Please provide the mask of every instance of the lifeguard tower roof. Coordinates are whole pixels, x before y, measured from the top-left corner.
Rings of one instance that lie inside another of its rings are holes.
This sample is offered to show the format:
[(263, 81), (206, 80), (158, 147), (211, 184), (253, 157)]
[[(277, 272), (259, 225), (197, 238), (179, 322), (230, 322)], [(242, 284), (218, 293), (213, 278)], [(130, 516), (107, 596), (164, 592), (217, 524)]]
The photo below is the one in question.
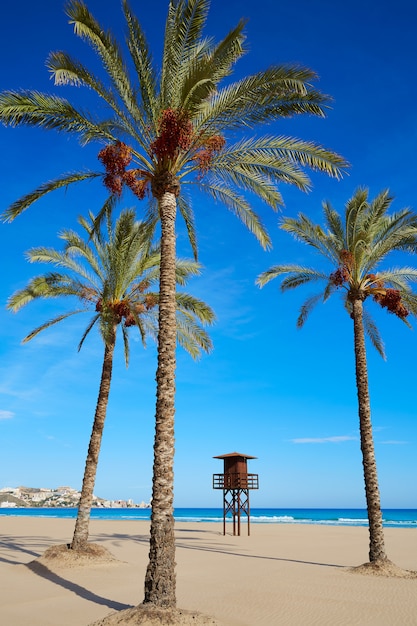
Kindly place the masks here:
[(246, 459), (256, 459), (257, 457), (237, 452), (234, 452), (226, 454), (212, 457), (215, 458), (220, 459), (224, 459), (234, 457), (238, 457)]

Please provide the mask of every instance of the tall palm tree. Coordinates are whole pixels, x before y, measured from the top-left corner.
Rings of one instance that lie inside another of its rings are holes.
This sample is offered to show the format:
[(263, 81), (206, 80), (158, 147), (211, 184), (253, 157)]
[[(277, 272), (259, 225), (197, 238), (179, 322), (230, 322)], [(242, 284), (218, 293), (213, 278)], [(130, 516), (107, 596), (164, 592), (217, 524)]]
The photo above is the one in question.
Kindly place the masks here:
[(369, 549), (369, 561), (376, 568), (388, 560), (385, 551), (379, 488), (372, 430), (365, 336), (365, 332), (381, 356), (385, 358), (384, 348), (378, 329), (364, 306), (366, 301), (372, 300), (396, 316), (409, 327), (408, 314), (417, 314), (417, 296), (412, 290), (412, 283), (417, 282), (417, 269), (410, 267), (397, 267), (390, 269), (379, 269), (388, 255), (395, 251), (415, 252), (417, 240), (417, 216), (409, 210), (404, 209), (390, 215), (388, 213), (392, 200), (388, 191), (383, 191), (370, 202), (367, 189), (358, 189), (346, 205), (344, 219), (327, 202), (323, 204), (325, 228), (315, 224), (305, 214), (299, 214), (297, 218), (287, 218), (282, 221), (281, 228), (288, 232), (296, 239), (310, 246), (330, 263), (331, 271), (295, 265), (275, 265), (260, 275), (256, 281), (261, 287), (273, 279), (286, 275), (281, 282), (281, 290), (285, 291), (314, 282), (321, 282), (325, 285), (322, 291), (308, 298), (301, 308), (297, 323), (297, 327), (302, 327), (312, 309), (320, 301), (326, 301), (333, 293), (341, 291), (345, 308), (353, 321), (353, 328), (360, 435), (370, 540)]
[[(157, 337), (157, 308), (159, 300), (158, 287), (160, 253), (157, 247), (149, 245), (146, 229), (137, 221), (133, 210), (124, 210), (113, 227), (108, 217), (106, 233), (96, 229), (94, 216), (90, 215), (90, 219), (79, 218), (79, 222), (84, 229), (87, 236), (86, 240), (73, 231), (66, 230), (60, 236), (65, 242), (64, 252), (49, 248), (34, 248), (27, 253), (31, 262), (43, 262), (52, 264), (58, 270), (31, 279), (27, 286), (13, 294), (9, 299), (8, 308), (16, 311), (35, 299), (69, 297), (82, 306), (58, 316), (33, 330), (23, 341), (27, 342), (44, 330), (75, 314), (94, 312), (78, 345), (80, 350), (91, 329), (98, 327), (104, 343), (104, 354), (99, 391), (86, 462), (74, 533), (70, 548), (79, 552), (88, 551), (89, 522), (98, 462), (111, 385), (113, 358), (116, 343), (117, 329), (121, 328), (126, 366), (129, 361), (129, 332), (132, 326), (138, 328), (144, 345), (147, 336)], [(184, 292), (178, 292), (176, 300), (177, 340), (195, 359), (203, 351), (210, 351), (211, 341), (199, 323), (211, 323), (215, 316), (206, 304)], [(178, 260), (176, 266), (176, 282), (183, 286), (188, 277), (199, 273), (199, 265), (193, 261)]]
[[(245, 53), (244, 21), (240, 21), (218, 44), (203, 34), (209, 8), (209, 0), (169, 0), (161, 69), (155, 67), (142, 27), (125, 0), (122, 4), (126, 24), (128, 53), (126, 57), (110, 32), (102, 28), (81, 0), (71, 0), (65, 7), (75, 32), (97, 53), (105, 72), (105, 83), (81, 63), (64, 52), (53, 52), (46, 63), (57, 84), (90, 87), (107, 109), (108, 117), (87, 113), (63, 98), (34, 91), (8, 91), (0, 94), (0, 121), (9, 126), (30, 125), (78, 135), (82, 144), (100, 141), (103, 146), (98, 155), (104, 167), (104, 183), (114, 197), (120, 196), (127, 187), (140, 199), (149, 196), (147, 220), (151, 227), (159, 220), (161, 231), (161, 255), (156, 414), (150, 554), (145, 583), (145, 602), (164, 607), (175, 607), (175, 557), (173, 503), (175, 360), (175, 227), (177, 208), (183, 217), (195, 255), (197, 250), (193, 215), (189, 199), (183, 192), (186, 184), (191, 184), (221, 202), (239, 218), (266, 249), (270, 244), (269, 236), (244, 194), (249, 192), (276, 211), (283, 202), (277, 185), (283, 181), (306, 191), (310, 185), (306, 167), (338, 178), (346, 164), (343, 158), (315, 143), (278, 135), (243, 137), (241, 133), (265, 123), (304, 114), (324, 116), (330, 99), (311, 85), (317, 76), (307, 67), (278, 65), (233, 82), (230, 78), (235, 64)], [(103, 176), (103, 172), (83, 171), (63, 175), (43, 185), (12, 204), (3, 218), (10, 221), (35, 201), (51, 191), (72, 183)]]

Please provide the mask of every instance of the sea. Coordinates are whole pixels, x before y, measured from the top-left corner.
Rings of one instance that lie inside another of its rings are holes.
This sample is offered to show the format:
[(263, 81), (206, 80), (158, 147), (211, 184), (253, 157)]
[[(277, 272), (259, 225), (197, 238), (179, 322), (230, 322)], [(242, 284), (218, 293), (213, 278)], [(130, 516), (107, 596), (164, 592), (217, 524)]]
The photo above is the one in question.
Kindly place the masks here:
[[(366, 509), (320, 508), (253, 508), (250, 513), (251, 523), (268, 524), (307, 524), (337, 526), (368, 526)], [(55, 518), (76, 518), (77, 508), (32, 508), (28, 507), (22, 508), (0, 508), (0, 516), (50, 517)], [(93, 508), (91, 512), (91, 518), (105, 520), (150, 520), (151, 509), (141, 508)], [(174, 513), (175, 520), (179, 522), (196, 522), (221, 523), (223, 519), (223, 508), (175, 508)], [(417, 509), (383, 509), (383, 526), (388, 527), (411, 528), (417, 529)]]

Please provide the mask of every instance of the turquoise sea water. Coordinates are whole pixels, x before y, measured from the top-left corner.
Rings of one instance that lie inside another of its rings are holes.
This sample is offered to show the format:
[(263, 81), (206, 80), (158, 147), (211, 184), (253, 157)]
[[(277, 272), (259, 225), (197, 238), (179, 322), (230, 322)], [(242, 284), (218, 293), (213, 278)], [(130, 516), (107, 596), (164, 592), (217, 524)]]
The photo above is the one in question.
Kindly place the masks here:
[[(261, 508), (251, 510), (251, 523), (288, 524), (311, 524), (341, 526), (367, 526), (367, 515), (365, 509), (343, 509)], [(68, 518), (76, 518), (77, 508), (0, 508), (0, 516), (26, 516)], [(94, 508), (91, 515), (92, 519), (115, 520), (150, 520), (150, 510), (137, 508)], [(176, 508), (174, 514), (176, 520), (183, 522), (223, 522), (223, 510), (219, 508)], [(383, 509), (383, 515), (384, 527), (390, 527), (417, 528), (417, 509)]]

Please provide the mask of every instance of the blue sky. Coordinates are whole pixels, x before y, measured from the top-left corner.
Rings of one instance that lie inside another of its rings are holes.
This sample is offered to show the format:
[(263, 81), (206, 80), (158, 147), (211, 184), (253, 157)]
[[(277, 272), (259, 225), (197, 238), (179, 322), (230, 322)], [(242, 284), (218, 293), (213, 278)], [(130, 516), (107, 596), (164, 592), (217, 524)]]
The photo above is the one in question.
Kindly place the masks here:
[[(305, 289), (282, 295), (274, 281), (261, 290), (253, 285), (257, 275), (275, 263), (318, 263), (308, 250), (278, 229), (278, 215), (260, 203), (254, 203), (273, 239), (273, 250), (266, 253), (232, 215), (206, 198), (198, 197), (194, 202), (203, 275), (189, 284), (189, 291), (209, 302), (218, 316), (211, 333), (215, 349), (196, 363), (185, 353), (178, 351), (175, 489), (175, 506), (222, 506), (221, 495), (211, 489), (211, 475), (222, 470), (221, 462), (211, 457), (236, 450), (257, 457), (248, 467), (260, 476), (260, 490), (252, 494), (251, 507), (361, 507), (365, 505), (359, 440), (351, 322), (337, 298), (316, 309), (301, 332), (295, 326), (298, 308), (311, 291)], [(395, 197), (393, 209), (415, 205), (415, 151), (417, 132), (415, 64), (417, 45), (414, 30), (416, 11), (413, 0), (379, 3), (369, 0), (336, 3), (330, 0), (277, 3), (273, 0), (212, 0), (207, 32), (221, 38), (241, 17), (246, 17), (249, 52), (236, 66), (236, 78), (274, 64), (299, 62), (318, 72), (317, 86), (335, 99), (327, 119), (299, 118), (263, 130), (319, 142), (343, 155), (352, 166), (341, 182), (315, 173), (312, 190), (308, 195), (283, 185), (281, 189), (285, 202), (284, 215), (296, 215), (300, 210), (320, 221), (322, 200), (328, 199), (339, 212), (358, 186), (369, 186), (371, 198), (387, 186)], [(106, 193), (99, 182), (52, 194), (34, 205), (12, 223), (0, 225), (1, 284), (0, 363), (0, 486), (80, 486), (98, 390), (103, 350), (99, 336), (90, 337), (79, 354), (76, 348), (87, 321), (80, 316), (46, 331), (26, 346), (19, 342), (33, 327), (65, 309), (65, 303), (33, 303), (17, 314), (6, 312), (5, 303), (10, 294), (46, 268), (27, 264), (23, 252), (36, 245), (59, 246), (58, 231), (76, 226), (76, 216), (100, 209)], [(375, 316), (386, 343), (387, 362), (369, 347), (368, 358), (373, 425), (383, 507), (417, 507), (415, 464), (417, 437), (414, 358), (417, 336), (396, 319), (375, 309)], [(150, 500), (155, 390), (156, 347), (150, 343), (145, 351), (138, 340), (133, 346), (129, 370), (124, 367), (122, 350), (118, 351), (96, 486), (97, 496)], [(89, 49), (73, 35), (60, 0), (23, 1), (2, 6), (0, 89), (30, 88), (59, 93), (87, 106), (95, 104), (87, 91), (53, 87), (44, 64), (49, 51), (62, 49), (93, 63)], [(74, 139), (35, 129), (0, 129), (1, 212), (20, 196), (65, 171), (97, 167), (97, 147), (81, 148)], [(146, 3), (130, 0), (157, 54), (160, 49), (167, 2), (163, 0)], [(87, 5), (100, 20), (120, 34), (121, 16), (119, 0), (90, 0)], [(181, 223), (178, 232), (178, 253), (191, 255)], [(127, 196), (124, 206), (131, 206), (134, 200)]]

